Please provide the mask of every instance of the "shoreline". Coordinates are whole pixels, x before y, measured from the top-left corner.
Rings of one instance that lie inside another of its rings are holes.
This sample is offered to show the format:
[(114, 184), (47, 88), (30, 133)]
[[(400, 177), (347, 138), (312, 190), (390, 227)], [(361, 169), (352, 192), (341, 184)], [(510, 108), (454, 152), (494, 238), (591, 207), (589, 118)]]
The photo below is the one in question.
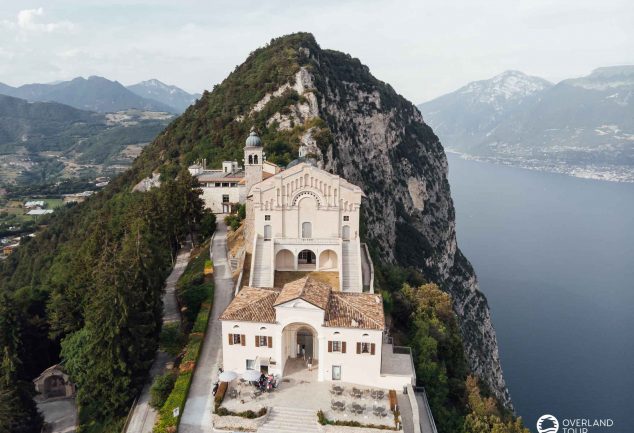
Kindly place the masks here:
[(487, 157), (469, 154), (450, 148), (445, 148), (445, 153), (459, 156), (461, 159), (519, 168), (530, 170), (564, 175), (581, 179), (618, 183), (634, 183), (634, 167), (630, 168), (622, 167), (621, 169), (612, 167), (589, 167), (573, 166), (560, 163), (547, 163), (542, 161), (530, 160), (518, 160), (513, 158)]

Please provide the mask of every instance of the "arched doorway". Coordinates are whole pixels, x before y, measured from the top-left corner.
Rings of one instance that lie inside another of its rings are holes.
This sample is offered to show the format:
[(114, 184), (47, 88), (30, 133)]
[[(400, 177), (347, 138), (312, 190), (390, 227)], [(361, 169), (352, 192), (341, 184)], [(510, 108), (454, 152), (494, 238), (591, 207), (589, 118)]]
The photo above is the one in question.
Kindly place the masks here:
[(66, 396), (66, 389), (65, 382), (63, 377), (58, 375), (52, 375), (45, 379), (44, 384), (44, 394), (46, 398), (51, 398), (55, 397)]
[(314, 252), (310, 250), (306, 249), (301, 251), (298, 255), (298, 269), (304, 271), (316, 270), (316, 256)]
[(286, 325), (282, 332), (282, 346), (283, 376), (293, 376), (299, 380), (316, 380), (318, 371), (319, 344), (318, 333), (314, 327), (306, 323), (297, 322)]
[(313, 333), (311, 329), (307, 327), (302, 327), (297, 331), (296, 338), (298, 353), (297, 357), (300, 357), (304, 359), (314, 358), (314, 337)]
[(338, 270), (338, 262), (337, 253), (332, 250), (325, 250), (320, 253), (319, 258), (319, 271), (334, 271)]
[(315, 216), (319, 206), (316, 197), (310, 194), (299, 197), (298, 206), (298, 235), (304, 238), (312, 238), (314, 234), (312, 230), (312, 226), (311, 222)]
[(350, 240), (350, 226), (348, 225), (344, 225), (342, 229), (342, 236), (343, 240)]
[(290, 250), (284, 249), (278, 252), (276, 256), (275, 265), (275, 269), (281, 271), (290, 271), (294, 270), (295, 259), (293, 254)]

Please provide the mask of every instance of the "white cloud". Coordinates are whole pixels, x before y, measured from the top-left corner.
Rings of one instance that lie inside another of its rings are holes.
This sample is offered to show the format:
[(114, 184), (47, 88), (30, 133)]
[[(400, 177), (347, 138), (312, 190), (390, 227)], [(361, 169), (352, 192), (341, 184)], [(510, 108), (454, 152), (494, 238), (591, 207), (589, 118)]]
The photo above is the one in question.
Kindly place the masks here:
[(15, 29), (26, 32), (42, 32), (46, 33), (61, 32), (68, 32), (75, 29), (75, 25), (71, 22), (66, 20), (54, 22), (41, 22), (41, 19), (44, 15), (44, 9), (42, 7), (34, 9), (25, 9), (18, 12), (16, 22), (5, 20), (2, 22), (3, 26), (10, 29)]

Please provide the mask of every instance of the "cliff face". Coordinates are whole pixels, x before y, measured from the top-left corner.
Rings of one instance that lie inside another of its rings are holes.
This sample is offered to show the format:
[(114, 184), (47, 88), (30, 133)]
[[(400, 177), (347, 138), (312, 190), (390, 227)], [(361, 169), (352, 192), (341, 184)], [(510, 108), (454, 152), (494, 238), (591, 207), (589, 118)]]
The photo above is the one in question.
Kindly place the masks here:
[(274, 40), (267, 46), (257, 50), (211, 93), (207, 93), (150, 146), (137, 163), (139, 167), (154, 157), (164, 161), (177, 155), (187, 163), (204, 157), (211, 163), (217, 163), (224, 158), (241, 158), (243, 141), (251, 126), (256, 126), (263, 140), (268, 159), (282, 164), (296, 157), (298, 151), (321, 160), (322, 167), (362, 187), (367, 196), (362, 208), (366, 239), (381, 261), (418, 268), (429, 281), (435, 282), (452, 294), (459, 317), (471, 369), (485, 380), (500, 400), (510, 407), (511, 403), (501, 370), (496, 339), (485, 297), (479, 291), (474, 271), (456, 245), (455, 216), (447, 176), (447, 161), (441, 144), (416, 107), (399, 95), (388, 85), (374, 78), (358, 60), (339, 52), (321, 49), (310, 34), (296, 34)]

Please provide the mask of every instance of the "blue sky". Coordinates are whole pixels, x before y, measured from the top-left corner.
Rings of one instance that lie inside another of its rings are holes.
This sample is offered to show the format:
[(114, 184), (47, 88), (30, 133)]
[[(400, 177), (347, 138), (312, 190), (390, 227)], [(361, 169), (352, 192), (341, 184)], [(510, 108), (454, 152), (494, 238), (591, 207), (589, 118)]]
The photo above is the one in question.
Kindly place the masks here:
[(458, 0), (389, 1), (385, 0), (346, 1), (342, 0), (300, 1), (168, 1), (164, 0), (123, 2), (87, 0), (1, 1), (0, 6), (0, 81), (12, 85), (69, 79), (78, 76), (101, 75), (127, 85), (153, 77), (196, 93), (213, 87), (252, 51), (277, 36), (297, 31), (311, 31), (321, 46), (350, 53), (369, 66), (376, 77), (391, 84), (399, 92), (416, 104), (456, 89), (469, 81), (488, 78), (510, 68), (554, 81), (587, 74), (595, 67), (634, 63), (634, 3), (630, 0), (493, 0), (481, 1)]

